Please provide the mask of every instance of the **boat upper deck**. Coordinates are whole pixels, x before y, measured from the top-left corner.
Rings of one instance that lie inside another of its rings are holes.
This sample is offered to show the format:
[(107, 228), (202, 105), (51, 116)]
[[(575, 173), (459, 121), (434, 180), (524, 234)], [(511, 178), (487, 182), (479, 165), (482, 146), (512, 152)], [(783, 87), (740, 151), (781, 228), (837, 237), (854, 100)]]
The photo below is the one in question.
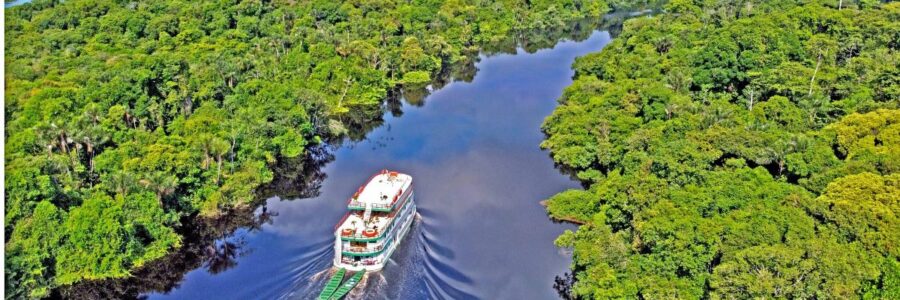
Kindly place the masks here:
[[(392, 210), (396, 204), (400, 206), (405, 198), (409, 196), (412, 183), (412, 177), (406, 174), (391, 172), (385, 170), (375, 175), (353, 195), (348, 204), (350, 211), (336, 227), (342, 238), (360, 241), (371, 241), (378, 240), (384, 231), (388, 230), (392, 226), (396, 211)], [(366, 207), (372, 208), (370, 213), (365, 213)]]
[[(363, 213), (359, 212), (350, 213), (343, 222), (338, 225), (338, 230), (341, 231), (341, 236), (347, 238), (355, 240), (376, 240), (381, 236), (383, 231), (393, 222), (393, 216), (385, 216), (379, 215), (375, 216), (371, 216), (369, 221), (367, 222), (363, 220)], [(349, 233), (342, 232), (349, 229)], [(371, 229), (370, 233), (365, 232)]]
[(390, 208), (396, 202), (408, 191), (412, 184), (412, 178), (410, 175), (394, 172), (382, 171), (371, 178), (368, 183), (355, 193), (348, 204), (349, 209), (365, 209), (366, 205), (371, 205), (374, 210), (383, 211)]

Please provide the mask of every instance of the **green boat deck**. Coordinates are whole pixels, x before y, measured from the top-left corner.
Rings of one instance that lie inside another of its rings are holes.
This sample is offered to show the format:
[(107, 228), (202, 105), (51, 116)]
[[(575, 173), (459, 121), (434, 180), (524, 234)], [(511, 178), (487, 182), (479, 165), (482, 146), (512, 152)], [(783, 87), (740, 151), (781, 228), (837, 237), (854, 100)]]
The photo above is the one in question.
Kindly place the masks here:
[(351, 278), (341, 284), (347, 269), (340, 268), (329, 280), (322, 291), (317, 298), (319, 300), (328, 300), (333, 299), (335, 300), (340, 299), (352, 290), (361, 280), (365, 273), (365, 271), (360, 271), (353, 274)]
[(334, 300), (340, 299), (348, 293), (360, 282), (362, 278), (366, 271), (360, 271), (355, 273), (352, 277), (342, 284), (340, 288), (332, 295), (330, 299), (336, 299)]
[(344, 275), (347, 269), (341, 268), (331, 277), (323, 290), (316, 299), (321, 300), (326, 300), (330, 299), (331, 295), (336, 291), (340, 284), (343, 280)]

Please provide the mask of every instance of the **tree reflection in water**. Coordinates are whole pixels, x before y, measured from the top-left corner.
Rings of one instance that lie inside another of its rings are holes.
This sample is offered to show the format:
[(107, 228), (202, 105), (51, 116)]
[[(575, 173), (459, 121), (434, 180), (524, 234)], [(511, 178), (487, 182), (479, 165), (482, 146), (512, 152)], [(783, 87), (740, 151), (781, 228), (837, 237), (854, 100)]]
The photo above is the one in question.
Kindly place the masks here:
[(260, 231), (265, 224), (269, 224), (277, 214), (269, 211), (265, 205), (266, 199), (276, 195), (291, 199), (312, 197), (317, 196), (322, 182), (326, 177), (322, 170), (324, 165), (335, 159), (327, 147), (317, 147), (308, 151), (308, 155), (297, 159), (283, 160), (274, 167), (276, 176), (272, 183), (260, 189), (258, 202), (244, 208), (230, 210), (215, 218), (198, 218), (194, 216), (184, 217), (182, 221), (183, 227), (178, 230), (183, 236), (183, 244), (181, 248), (161, 259), (153, 261), (133, 272), (131, 277), (125, 279), (86, 281), (75, 285), (62, 287), (54, 291), (50, 298), (61, 299), (137, 299), (150, 292), (166, 292), (177, 288), (189, 271), (201, 268), (212, 274), (218, 274), (236, 266), (240, 257), (250, 253), (251, 249), (246, 249), (245, 236), (249, 233)]
[(561, 299), (571, 300), (576, 299), (575, 295), (572, 290), (572, 287), (575, 281), (573, 274), (569, 272), (567, 272), (562, 275), (558, 275), (555, 277), (553, 287), (557, 292)]
[(259, 214), (251, 208), (230, 211), (217, 219), (194, 218), (194, 220), (185, 222), (185, 227), (180, 230), (184, 237), (184, 243), (180, 249), (162, 259), (153, 261), (133, 272), (131, 277), (119, 280), (110, 280), (88, 281), (71, 286), (63, 287), (54, 292), (53, 298), (82, 299), (130, 299), (137, 298), (143, 293), (154, 291), (166, 292), (176, 288), (188, 271), (202, 267), (212, 273), (219, 273), (237, 265), (236, 259), (240, 256), (242, 243), (239, 236), (235, 242), (233, 234), (240, 229), (250, 231), (258, 230), (264, 224), (269, 222), (273, 216), (263, 208)]
[(438, 90), (453, 82), (472, 82), (478, 70), (476, 66), (482, 56), (490, 56), (504, 54), (516, 54), (520, 48), (527, 53), (534, 53), (540, 50), (552, 48), (562, 40), (583, 41), (589, 38), (595, 30), (605, 30), (614, 38), (621, 33), (623, 22), (629, 18), (643, 15), (651, 11), (645, 12), (625, 12), (608, 14), (602, 18), (591, 18), (565, 24), (559, 24), (546, 29), (522, 31), (516, 33), (507, 38), (486, 44), (476, 51), (467, 53), (462, 60), (450, 65), (444, 65), (432, 82), (426, 85), (421, 84), (409, 86), (401, 86), (390, 93), (385, 111), (391, 112), (393, 116), (398, 117), (402, 114), (400, 99), (413, 106), (420, 107), (425, 104), (425, 100), (434, 90)]
[[(402, 115), (403, 102), (415, 106), (423, 106), (429, 93), (455, 81), (472, 82), (478, 70), (475, 64), (484, 56), (503, 54), (516, 54), (519, 48), (529, 53), (554, 46), (561, 40), (581, 41), (587, 39), (597, 29), (607, 30), (614, 38), (621, 30), (622, 22), (635, 13), (610, 14), (602, 19), (591, 19), (556, 27), (552, 30), (538, 30), (518, 33), (507, 39), (495, 42), (467, 55), (466, 59), (453, 65), (446, 65), (429, 85), (400, 87), (392, 91), (381, 107), (353, 109), (353, 113), (340, 116), (341, 121), (347, 129), (346, 136), (327, 137), (324, 145), (308, 150), (305, 156), (295, 159), (282, 159), (273, 167), (274, 179), (272, 183), (258, 190), (258, 200), (249, 206), (228, 211), (216, 218), (199, 218), (195, 216), (185, 216), (178, 231), (183, 235), (183, 246), (166, 257), (150, 262), (133, 272), (131, 277), (123, 279), (88, 281), (55, 289), (50, 297), (58, 299), (130, 299), (145, 298), (145, 294), (153, 292), (165, 293), (178, 287), (188, 272), (201, 268), (212, 274), (224, 272), (236, 266), (240, 257), (251, 252), (244, 238), (247, 234), (261, 230), (264, 224), (269, 224), (277, 214), (269, 212), (265, 205), (266, 199), (277, 196), (282, 199), (300, 199), (318, 196), (321, 185), (326, 176), (322, 170), (325, 165), (334, 160), (333, 150), (347, 143), (353, 143), (363, 140), (370, 131), (384, 124), (383, 115), (389, 112), (396, 118)], [(562, 298), (569, 299), (574, 278), (570, 273), (556, 277), (554, 287)], [(326, 121), (315, 121), (316, 127), (327, 126)], [(326, 120), (324, 116), (314, 115), (315, 120)]]

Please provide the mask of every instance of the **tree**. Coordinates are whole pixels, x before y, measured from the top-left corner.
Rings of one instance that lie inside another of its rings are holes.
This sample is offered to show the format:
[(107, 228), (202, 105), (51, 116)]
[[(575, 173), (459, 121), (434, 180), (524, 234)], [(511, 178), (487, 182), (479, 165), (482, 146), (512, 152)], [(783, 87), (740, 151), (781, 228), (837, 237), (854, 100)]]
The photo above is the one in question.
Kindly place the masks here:
[(54, 263), (56, 259), (54, 252), (45, 251), (45, 249), (52, 249), (59, 243), (61, 236), (59, 230), (46, 230), (51, 228), (58, 229), (63, 219), (62, 215), (58, 208), (48, 201), (41, 201), (36, 206), (33, 213), (26, 219), (20, 222), (13, 233), (10, 242), (6, 244), (6, 289), (8, 298), (40, 298), (48, 296), (52, 288), (56, 286), (51, 276)]
[[(63, 224), (63, 235), (65, 242), (56, 254), (56, 282), (63, 285), (70, 284), (83, 279), (101, 279), (125, 276), (130, 268), (141, 265), (147, 261), (162, 256), (168, 249), (180, 246), (180, 240), (173, 230), (164, 224), (170, 223), (172, 219), (165, 215), (161, 206), (155, 201), (153, 196), (146, 194), (135, 194), (127, 198), (120, 196), (113, 198), (103, 195), (95, 195), (86, 200), (84, 204), (72, 210)], [(150, 243), (144, 244), (143, 239), (148, 239)]]
[(884, 32), (900, 5), (892, 3), (874, 8), (838, 11), (833, 5), (792, 1), (670, 1), (665, 14), (628, 21), (621, 34), (601, 51), (575, 60), (575, 81), (563, 92), (558, 106), (541, 127), (547, 136), (541, 146), (549, 150), (554, 161), (579, 177), (589, 190), (561, 192), (548, 202), (550, 216), (582, 222), (577, 232), (565, 232), (557, 241), (558, 246), (573, 248), (574, 298), (857, 298), (875, 299), (896, 293), (897, 230), (898, 203), (895, 189), (898, 155), (900, 101), (883, 101), (895, 83), (881, 71), (883, 65), (869, 56), (892, 62), (897, 56)]
[(841, 233), (847, 240), (860, 242), (872, 251), (878, 252), (885, 256), (900, 257), (900, 174), (893, 174), (885, 176), (869, 173), (860, 173), (839, 178), (829, 183), (823, 194), (809, 205), (809, 210), (815, 215), (824, 218), (827, 224), (836, 227), (837, 232)]
[(150, 173), (147, 178), (140, 180), (139, 183), (149, 190), (155, 193), (157, 201), (158, 201), (161, 207), (165, 207), (166, 204), (164, 200), (167, 196), (175, 192), (178, 182), (178, 178), (174, 176), (160, 172)]

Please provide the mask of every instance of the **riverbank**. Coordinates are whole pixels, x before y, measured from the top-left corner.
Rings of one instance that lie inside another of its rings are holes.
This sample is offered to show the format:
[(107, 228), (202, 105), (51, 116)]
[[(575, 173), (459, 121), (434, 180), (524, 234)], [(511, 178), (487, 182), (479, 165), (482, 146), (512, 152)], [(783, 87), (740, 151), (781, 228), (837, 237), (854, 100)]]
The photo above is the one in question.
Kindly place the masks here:
[[(417, 203), (421, 216), (384, 271), (373, 276), (362, 289), (368, 297), (396, 299), (443, 298), (495, 298), (500, 291), (513, 297), (556, 297), (552, 281), (568, 267), (569, 259), (552, 245), (553, 238), (571, 225), (550, 222), (540, 206), (534, 205), (542, 196), (578, 185), (555, 169), (545, 153), (532, 146), (543, 138), (538, 128), (543, 116), (556, 105), (553, 101), (572, 74), (568, 67), (575, 56), (600, 48), (608, 39), (606, 32), (597, 32), (578, 42), (570, 41), (530, 54), (521, 49), (514, 54), (483, 55), (476, 64), (477, 72), (469, 82), (457, 81), (433, 91), (418, 104), (401, 101), (402, 115), (386, 114), (384, 125), (371, 132), (364, 140), (335, 149), (335, 160), (324, 168), (328, 178), (322, 183), (319, 196), (299, 201), (285, 201), (275, 197), (267, 202), (268, 211), (280, 215), (259, 231), (243, 235), (247, 255), (240, 257), (236, 266), (224, 272), (212, 274), (203, 269), (189, 271), (179, 288), (165, 294), (149, 294), (150, 299), (196, 298), (214, 291), (216, 297), (308, 298), (316, 296), (327, 277), (316, 275), (331, 267), (334, 225), (346, 211), (346, 198), (374, 172), (388, 166), (415, 176)], [(516, 261), (535, 261), (527, 267), (513, 269), (500, 267)], [(515, 254), (508, 253), (509, 244), (520, 245)], [(467, 222), (472, 219), (486, 220), (482, 222)]]
[(6, 9), (7, 64), (6, 95), (6, 170), (7, 293), (15, 297), (45, 297), (53, 288), (83, 281), (123, 277), (185, 244), (179, 220), (196, 214), (211, 216), (232, 208), (251, 207), (257, 199), (256, 189), (272, 181), (276, 175), (270, 167), (284, 159), (302, 157), (308, 147), (319, 145), (330, 136), (365, 133), (365, 127), (378, 121), (383, 100), (395, 85), (427, 82), (445, 66), (453, 64), (487, 43), (498, 42), (522, 29), (562, 27), (569, 20), (602, 15), (606, 7), (537, 5), (526, 8), (497, 2), (488, 10), (477, 10), (474, 6), (407, 3), (360, 7), (324, 2), (222, 4), (211, 2), (162, 2), (152, 5), (82, 0), (57, 2), (33, 2)]
[[(191, 279), (186, 273), (196, 274), (226, 272), (236, 266), (240, 258), (237, 254), (245, 252), (244, 237), (268, 234), (256, 232), (257, 228), (271, 226), (255, 221), (263, 208), (257, 208), (255, 215), (252, 209), (238, 212), (241, 217), (222, 215), (223, 219), (248, 220), (241, 226), (238, 222), (232, 222), (235, 226), (230, 228), (223, 226), (211, 231), (207, 225), (195, 226), (186, 224), (185, 228), (195, 227), (205, 233), (206, 238), (196, 243), (192, 240), (184, 245), (188, 251), (162, 260), (145, 269), (149, 273), (139, 270), (129, 279), (78, 285), (69, 290), (66, 295), (72, 297), (79, 294), (90, 299), (92, 291), (101, 290), (118, 298), (131, 298), (153, 291), (164, 293), (180, 285), (182, 281)], [(386, 122), (405, 115), (404, 110), (415, 109), (427, 105), (424, 100), (428, 95), (453, 82), (471, 82), (478, 71), (475, 65), (485, 57), (504, 56), (524, 51), (531, 53), (554, 47), (561, 40), (583, 41), (591, 36), (594, 27), (619, 28), (621, 20), (628, 15), (615, 15), (605, 20), (586, 20), (580, 23), (573, 23), (564, 30), (527, 32), (515, 35), (515, 38), (488, 46), (481, 56), (473, 56), (470, 63), (448, 67), (427, 90), (399, 90), (394, 94), (399, 97), (387, 99), (384, 109), (384, 119), (357, 127), (366, 130), (383, 130)], [(323, 152), (312, 156), (326, 159), (310, 159), (321, 163), (289, 163), (274, 172), (278, 174), (269, 188), (261, 189), (261, 197), (270, 199), (261, 203), (268, 213), (277, 214), (269, 195), (277, 195), (279, 199), (291, 199), (311, 197), (320, 198), (322, 181), (318, 179), (306, 181), (307, 175), (299, 175), (315, 170), (316, 177), (321, 176), (322, 180), (330, 176), (347, 177), (330, 171), (326, 172), (335, 151), (374, 139), (370, 134), (354, 132), (348, 140), (331, 142), (336, 146), (323, 147)], [(231, 254), (230, 259), (220, 254)], [(562, 63), (561, 67), (566, 67), (570, 63)], [(299, 220), (311, 217), (295, 217)], [(280, 258), (283, 254), (271, 254)], [(539, 123), (539, 118), (534, 120), (534, 124)], [(306, 221), (314, 223), (315, 218)], [(336, 222), (334, 219), (322, 222)], [(338, 198), (345, 198), (340, 195), (334, 195)], [(548, 241), (546, 246), (553, 248)], [(303, 168), (310, 165), (314, 166), (307, 169)], [(302, 244), (316, 243), (308, 241)], [(546, 100), (556, 97), (551, 95)], [(544, 215), (540, 220), (547, 220)], [(268, 245), (254, 248), (264, 248)]]
[(573, 276), (561, 280), (571, 298), (803, 298), (816, 297), (884, 299), (900, 296), (900, 254), (894, 246), (900, 243), (900, 202), (892, 200), (900, 193), (897, 133), (900, 127), (900, 94), (896, 88), (897, 63), (898, 57), (891, 28), (900, 13), (899, 3), (796, 3), (781, 1), (757, 1), (752, 7), (721, 2), (696, 4), (674, 1), (665, 14), (631, 21), (618, 39), (601, 51), (579, 58), (573, 66), (578, 74), (542, 127), (548, 136), (541, 144), (558, 164), (571, 169), (586, 187), (557, 194), (547, 205), (552, 215), (579, 219), (587, 224), (561, 235), (555, 243), (573, 251)]
[[(573, 223), (571, 224), (579, 225), (583, 225), (587, 223), (574, 217), (557, 216), (551, 215), (550, 214), (550, 218), (555, 221)], [(547, 200), (542, 200), (539, 202), (539, 206), (540, 205), (546, 209), (548, 208), (549, 199)]]

